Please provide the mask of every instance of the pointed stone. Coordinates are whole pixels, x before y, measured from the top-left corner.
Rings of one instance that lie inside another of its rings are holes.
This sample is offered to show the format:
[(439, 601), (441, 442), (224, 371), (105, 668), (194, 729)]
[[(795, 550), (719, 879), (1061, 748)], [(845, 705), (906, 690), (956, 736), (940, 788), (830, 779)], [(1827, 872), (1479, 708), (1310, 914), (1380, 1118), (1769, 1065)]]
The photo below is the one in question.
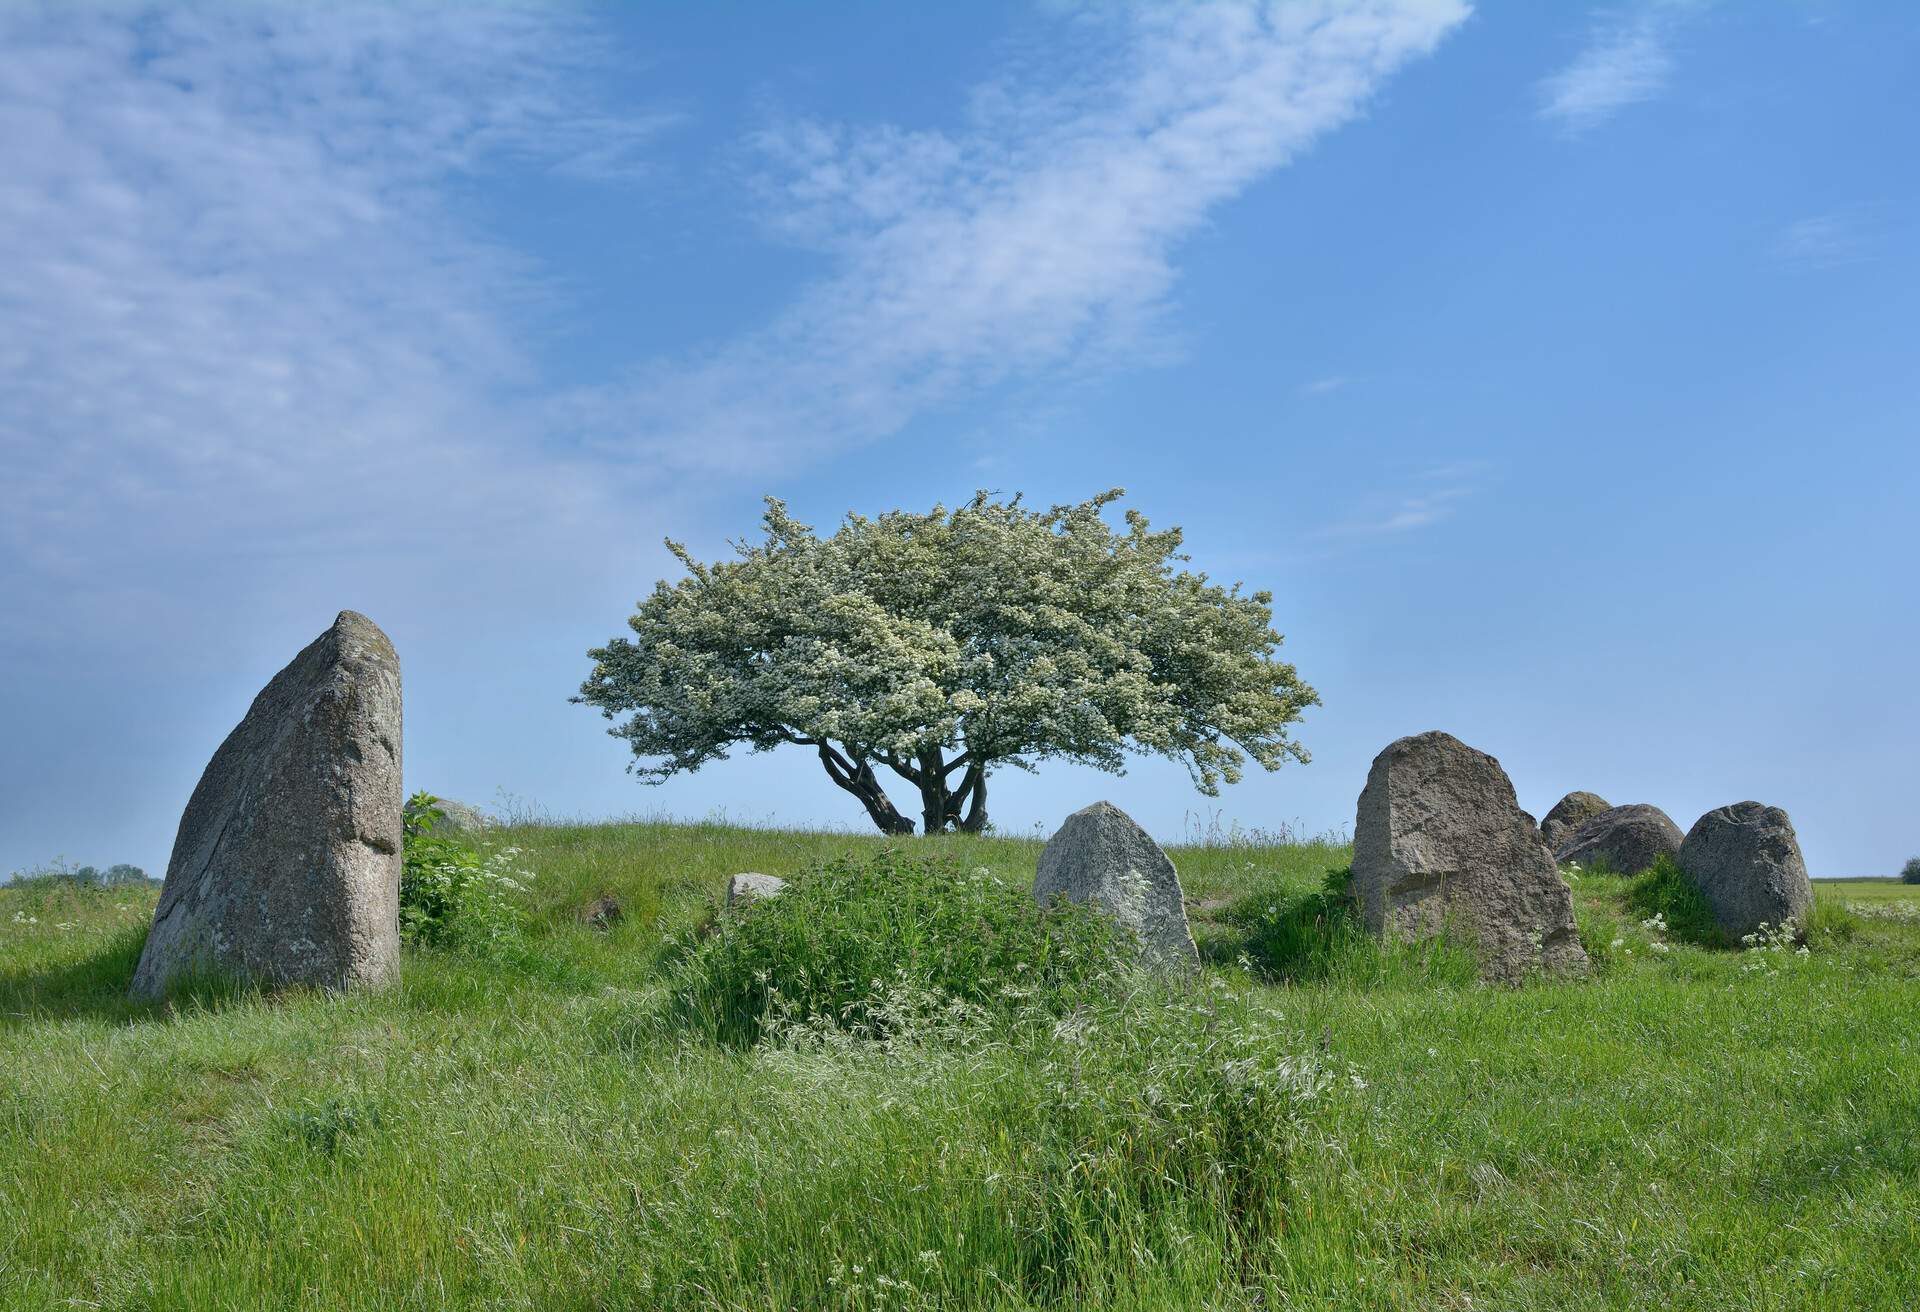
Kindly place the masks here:
[(1486, 977), (1511, 983), (1534, 971), (1583, 972), (1589, 964), (1575, 929), (1571, 891), (1542, 842), (1538, 828), (1518, 806), (1514, 787), (1496, 759), (1438, 731), (1398, 739), (1376, 756), (1357, 807), (1352, 885), (1367, 926), (1374, 933), (1414, 941), (1454, 932), (1476, 947)]
[(344, 610), (330, 627), (270, 681), (213, 756), (184, 810), (152, 927), (131, 986), (135, 997), (160, 997), (180, 977), (208, 973), (267, 984), (378, 985), (395, 976), (399, 960), (398, 893), (402, 861), (401, 690), (398, 658), (387, 636), (363, 615)]
[(1093, 904), (1138, 937), (1147, 963), (1157, 969), (1182, 970), (1198, 967), (1198, 956), (1185, 913), (1183, 893), (1174, 864), (1149, 835), (1120, 809), (1102, 800), (1071, 815), (1042, 851), (1032, 892), (1043, 905), (1062, 893), (1071, 901)]

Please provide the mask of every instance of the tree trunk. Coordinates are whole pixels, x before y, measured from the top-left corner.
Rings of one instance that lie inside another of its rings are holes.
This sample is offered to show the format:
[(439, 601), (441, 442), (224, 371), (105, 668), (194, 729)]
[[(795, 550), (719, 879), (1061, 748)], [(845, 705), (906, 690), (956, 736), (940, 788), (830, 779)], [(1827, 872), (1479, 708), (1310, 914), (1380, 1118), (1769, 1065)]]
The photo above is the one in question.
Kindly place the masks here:
[(818, 750), (820, 760), (833, 782), (859, 799), (872, 820), (883, 833), (891, 835), (906, 835), (913, 833), (913, 822), (899, 813), (881, 786), (869, 762), (855, 751), (845, 757), (826, 743), (819, 743)]
[(944, 832), (950, 827), (961, 832), (978, 833), (983, 831), (987, 821), (985, 802), (985, 768), (980, 762), (969, 763), (959, 789), (948, 790), (946, 775), (953, 767), (942, 762), (936, 753), (931, 758), (923, 757), (919, 777), (923, 808), (923, 832), (929, 834)]
[(964, 820), (956, 817), (958, 829), (964, 832), (976, 834), (983, 832), (987, 823), (986, 798), (986, 773), (983, 765), (977, 763), (970, 767), (959, 796), (964, 797), (971, 788), (971, 797)]

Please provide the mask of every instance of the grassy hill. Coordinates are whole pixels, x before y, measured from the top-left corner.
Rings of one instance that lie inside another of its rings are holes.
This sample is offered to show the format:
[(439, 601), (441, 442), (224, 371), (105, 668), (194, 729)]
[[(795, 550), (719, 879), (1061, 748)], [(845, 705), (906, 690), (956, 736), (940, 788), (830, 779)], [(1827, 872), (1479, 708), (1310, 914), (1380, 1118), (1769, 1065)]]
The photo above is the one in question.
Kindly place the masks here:
[[(1920, 887), (1824, 885), (1806, 953), (1690, 947), (1630, 910), (1627, 880), (1578, 875), (1575, 893), (1594, 978), (1504, 990), (1476, 986), (1451, 950), (1383, 951), (1355, 933), (1323, 886), (1349, 855), (1334, 845), (1227, 842), (1175, 849), (1208, 968), (1187, 988), (1124, 987), (1057, 1006), (1010, 975), (983, 1009), (878, 982), (863, 1038), (829, 1022), (777, 1026), (752, 1044), (688, 1020), (671, 1005), (713, 934), (716, 902), (731, 872), (798, 873), (881, 840), (694, 824), (509, 828), (483, 842), (523, 872), (520, 929), (495, 941), (411, 950), (398, 988), (357, 996), (204, 990), (156, 1010), (123, 1000), (156, 893), (40, 880), (0, 889), (0, 1308), (1594, 1308), (1911, 1308), (1920, 1305)], [(994, 837), (908, 840), (904, 849), (1026, 886), (1039, 844)], [(610, 894), (624, 913), (606, 932), (580, 923), (581, 908)]]

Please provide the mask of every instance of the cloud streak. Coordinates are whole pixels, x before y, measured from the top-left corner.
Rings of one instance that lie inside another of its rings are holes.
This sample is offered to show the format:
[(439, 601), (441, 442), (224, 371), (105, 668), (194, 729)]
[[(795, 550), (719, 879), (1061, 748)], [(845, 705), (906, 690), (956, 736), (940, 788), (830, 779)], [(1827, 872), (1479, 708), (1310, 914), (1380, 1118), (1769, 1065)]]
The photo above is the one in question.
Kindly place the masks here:
[(1613, 13), (1595, 24), (1584, 47), (1569, 64), (1540, 81), (1537, 87), (1540, 116), (1571, 136), (1593, 129), (1627, 107), (1654, 99), (1667, 88), (1675, 68), (1672, 46), (1679, 29), (1699, 6), (1686, 0), (1656, 0), (1626, 11)]
[(834, 270), (807, 289), (768, 326), (684, 357), (650, 362), (616, 385), (575, 392), (561, 413), (592, 449), (694, 468), (759, 468), (885, 437), (968, 391), (1152, 356), (1163, 345), (1157, 331), (1177, 278), (1173, 254), (1217, 207), (1357, 115), (1396, 68), (1430, 51), (1468, 12), (1459, 0), (1324, 0), (1290, 4), (1223, 3), (1072, 12), (1066, 36), (972, 93), (965, 129), (952, 132), (795, 119), (768, 126), (753, 142), (768, 225), (780, 237), (829, 254)]

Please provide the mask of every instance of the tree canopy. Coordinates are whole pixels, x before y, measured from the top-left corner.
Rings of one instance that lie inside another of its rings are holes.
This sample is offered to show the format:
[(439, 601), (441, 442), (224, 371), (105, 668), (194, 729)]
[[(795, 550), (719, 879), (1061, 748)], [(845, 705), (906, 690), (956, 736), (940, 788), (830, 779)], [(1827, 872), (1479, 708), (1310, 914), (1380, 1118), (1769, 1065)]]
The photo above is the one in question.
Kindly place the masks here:
[(830, 537), (820, 537), (768, 497), (762, 542), (735, 544), (736, 558), (704, 565), (676, 542), (666, 544), (687, 569), (684, 579), (660, 582), (627, 622), (632, 633), (588, 652), (595, 665), (575, 700), (601, 709), (635, 754), (634, 772), (653, 783), (726, 757), (730, 749), (797, 745), (814, 750), (832, 781), (858, 798), (883, 832), (913, 831), (879, 782), (884, 769), (918, 790), (925, 830), (984, 827), (988, 776), (1001, 764), (1027, 769), (1054, 757), (1120, 772), (1129, 751), (1181, 760), (1203, 794), (1238, 780), (1248, 757), (1268, 770), (1308, 756), (1287, 730), (1318, 697), (1278, 655), (1269, 593), (1223, 587), (1184, 569), (1179, 528), (1157, 531), (1135, 510), (1117, 530), (1102, 513), (1123, 494), (1118, 488), (1081, 503), (1037, 511), (981, 493), (957, 508), (848, 517)]

